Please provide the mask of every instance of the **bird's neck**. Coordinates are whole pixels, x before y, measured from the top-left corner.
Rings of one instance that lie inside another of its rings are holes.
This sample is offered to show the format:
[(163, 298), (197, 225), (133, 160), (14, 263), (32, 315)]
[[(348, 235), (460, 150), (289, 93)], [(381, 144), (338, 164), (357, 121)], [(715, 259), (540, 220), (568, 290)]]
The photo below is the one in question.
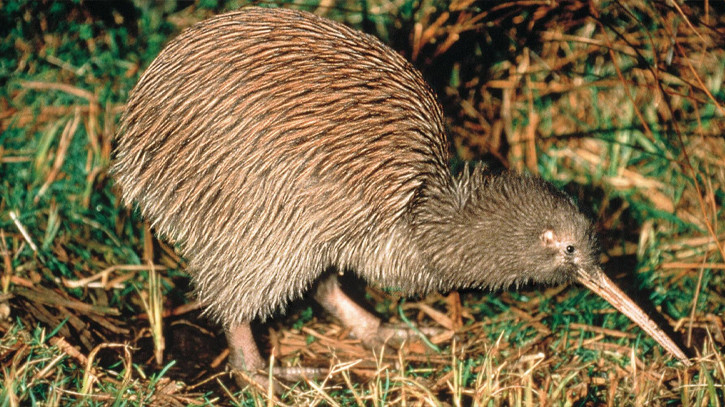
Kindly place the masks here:
[(471, 174), (467, 168), (459, 178), (440, 182), (432, 182), (422, 190), (413, 212), (413, 221), (414, 239), (429, 270), (434, 276), (440, 290), (473, 287), (495, 287), (507, 286), (517, 281), (517, 275), (510, 273), (500, 273), (505, 267), (506, 258), (498, 248), (501, 242), (496, 239), (505, 239), (499, 230), (506, 225), (499, 224), (497, 212), (503, 209), (495, 196), (488, 196), (488, 184), (495, 179), (477, 167)]

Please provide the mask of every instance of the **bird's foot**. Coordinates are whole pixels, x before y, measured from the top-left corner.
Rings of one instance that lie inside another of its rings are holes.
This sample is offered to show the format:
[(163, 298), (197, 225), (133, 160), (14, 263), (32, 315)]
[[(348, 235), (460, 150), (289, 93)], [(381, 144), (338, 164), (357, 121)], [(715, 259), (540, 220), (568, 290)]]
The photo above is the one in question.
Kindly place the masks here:
[(399, 349), (407, 342), (415, 342), (420, 341), (427, 342), (430, 338), (447, 332), (445, 329), (432, 327), (417, 327), (402, 323), (396, 324), (380, 323), (375, 330), (370, 330), (352, 329), (352, 335), (363, 342), (364, 346), (370, 349), (379, 349), (386, 345), (386, 349)]
[(367, 311), (342, 291), (334, 273), (318, 283), (315, 293), (315, 299), (331, 314), (340, 320), (344, 326), (350, 328), (353, 336), (361, 340), (366, 347), (372, 349), (379, 349), (384, 345), (388, 345), (386, 349), (394, 348), (399, 349), (404, 342), (422, 339), (423, 336), (435, 336), (446, 331), (436, 328), (417, 328), (413, 325), (401, 324), (383, 324), (378, 317)]
[(284, 367), (276, 366), (272, 368), (271, 377), (268, 370), (257, 370), (253, 372), (235, 369), (233, 366), (228, 366), (237, 384), (242, 388), (250, 386), (262, 393), (277, 395), (283, 394), (286, 389), (282, 382), (291, 383), (295, 383), (312, 379), (317, 379), (323, 377), (328, 373), (327, 369), (310, 367)]
[(254, 340), (249, 322), (241, 324), (230, 324), (226, 326), (226, 335), (230, 351), (227, 369), (232, 372), (236, 382), (242, 388), (250, 386), (263, 393), (281, 395), (284, 389), (280, 381), (295, 382), (326, 375), (326, 369), (298, 367), (272, 367), (270, 377), (268, 363), (261, 355)]

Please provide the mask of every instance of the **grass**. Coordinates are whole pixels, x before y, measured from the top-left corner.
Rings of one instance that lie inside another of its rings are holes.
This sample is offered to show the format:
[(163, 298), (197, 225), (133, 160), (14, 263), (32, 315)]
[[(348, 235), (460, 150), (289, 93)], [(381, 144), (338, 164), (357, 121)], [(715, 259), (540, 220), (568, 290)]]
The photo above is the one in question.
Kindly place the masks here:
[(297, 384), (274, 400), (265, 389), (238, 389), (223, 371), (226, 355), (220, 329), (199, 315), (199, 307), (188, 297), (190, 281), (174, 248), (153, 238), (138, 213), (121, 206), (108, 171), (115, 127), (131, 88), (168, 39), (196, 21), (247, 3), (206, 2), (150, 5), (143, 3), (7, 2), (0, 5), (0, 260), (0, 405), (41, 405), (360, 405), (597, 406), (646, 405), (722, 406), (725, 399), (724, 263), (725, 135), (725, 10), (720, 4), (659, 2), (560, 2), (553, 6), (535, 2), (486, 3), (467, 0), (435, 1), (376, 0), (362, 3), (311, 0), (294, 4), (375, 34), (415, 63), (438, 93), (450, 122), (454, 169), (465, 159), (537, 173), (573, 194), (597, 219), (606, 250), (605, 267), (624, 289), (661, 318), (696, 357), (690, 369), (677, 364), (627, 319), (582, 287), (524, 287), (518, 291), (439, 294), (407, 301), (372, 287), (366, 297), (387, 320), (446, 328), (442, 335), (429, 338), (441, 351), (413, 342), (397, 354), (374, 355), (346, 336), (346, 331), (305, 301), (295, 303), (288, 314), (259, 327), (277, 364), (329, 367), (329, 376)]

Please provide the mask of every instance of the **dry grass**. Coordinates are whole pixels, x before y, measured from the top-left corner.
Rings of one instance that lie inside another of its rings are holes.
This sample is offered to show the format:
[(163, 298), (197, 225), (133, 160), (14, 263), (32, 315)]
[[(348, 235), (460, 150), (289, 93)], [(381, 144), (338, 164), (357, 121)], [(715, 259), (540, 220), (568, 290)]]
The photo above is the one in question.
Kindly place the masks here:
[(169, 245), (153, 239), (136, 214), (120, 206), (107, 174), (115, 125), (131, 87), (167, 38), (197, 20), (238, 5), (195, 6), (164, 10), (162, 5), (135, 8), (135, 17), (122, 7), (55, 3), (3, 4), (0, 79), (0, 248), (2, 259), (0, 306), (0, 403), (4, 405), (321, 405), (490, 406), (651, 405), (722, 406), (725, 398), (724, 262), (725, 138), (725, 11), (720, 4), (659, 2), (509, 2), (373, 0), (364, 9), (356, 2), (320, 1), (298, 6), (374, 32), (419, 66), (440, 96), (450, 122), (455, 168), (462, 158), (539, 173), (571, 193), (596, 216), (606, 247), (605, 267), (629, 292), (656, 311), (696, 358), (690, 369), (677, 364), (628, 320), (580, 287), (526, 287), (520, 292), (437, 294), (411, 303), (373, 288), (366, 296), (388, 320), (441, 328), (442, 334), (429, 338), (441, 351), (414, 341), (400, 351), (375, 355), (347, 336), (348, 332), (301, 302), (290, 314), (262, 327), (275, 364), (325, 367), (328, 375), (293, 386), (282, 397), (271, 397), (267, 388), (240, 392), (223, 371), (226, 355), (217, 327), (199, 317), (199, 305), (188, 301), (184, 263)]

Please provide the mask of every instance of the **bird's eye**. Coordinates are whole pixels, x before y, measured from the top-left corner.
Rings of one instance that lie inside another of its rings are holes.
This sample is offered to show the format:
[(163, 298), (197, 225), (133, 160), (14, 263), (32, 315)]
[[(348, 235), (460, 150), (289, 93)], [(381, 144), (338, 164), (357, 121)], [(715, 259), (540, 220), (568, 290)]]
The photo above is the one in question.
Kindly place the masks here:
[(568, 245), (566, 248), (566, 253), (571, 255), (572, 254), (574, 253), (576, 249), (575, 248), (573, 245)]

